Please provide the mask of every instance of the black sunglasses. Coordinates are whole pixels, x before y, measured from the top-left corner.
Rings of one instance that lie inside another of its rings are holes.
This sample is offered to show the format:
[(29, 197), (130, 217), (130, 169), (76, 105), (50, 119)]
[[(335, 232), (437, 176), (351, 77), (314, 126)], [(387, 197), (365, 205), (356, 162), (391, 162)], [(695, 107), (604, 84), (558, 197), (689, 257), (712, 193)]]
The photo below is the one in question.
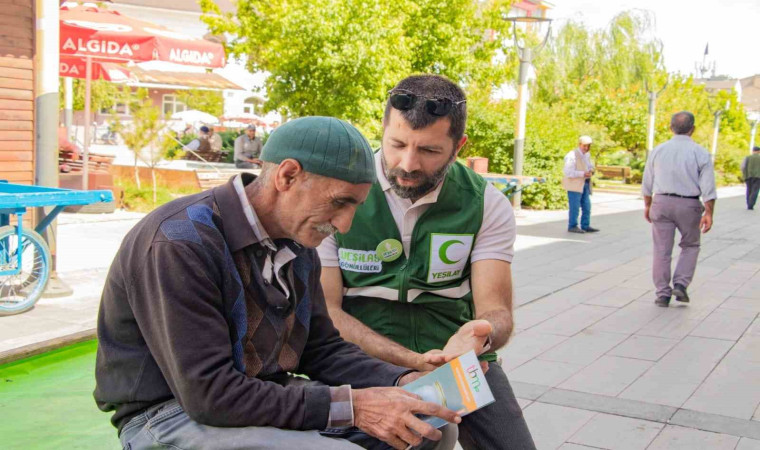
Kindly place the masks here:
[(445, 116), (451, 112), (452, 108), (466, 102), (465, 100), (455, 102), (447, 98), (430, 98), (417, 95), (407, 91), (391, 91), (389, 100), (391, 104), (396, 110), (407, 111), (413, 108), (419, 99), (425, 99), (425, 110), (430, 114), (436, 116)]

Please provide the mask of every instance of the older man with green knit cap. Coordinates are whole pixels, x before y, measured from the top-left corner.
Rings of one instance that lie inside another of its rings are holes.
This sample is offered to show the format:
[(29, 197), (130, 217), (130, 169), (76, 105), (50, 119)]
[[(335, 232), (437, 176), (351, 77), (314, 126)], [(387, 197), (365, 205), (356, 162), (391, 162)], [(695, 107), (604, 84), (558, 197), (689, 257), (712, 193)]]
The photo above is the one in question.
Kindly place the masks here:
[[(329, 234), (349, 231), (356, 207), (364, 201), (375, 178), (373, 155), (365, 138), (349, 123), (330, 117), (306, 117), (286, 123), (273, 133), (260, 155), (264, 163), (259, 177), (243, 173), (213, 190), (178, 199), (156, 209), (129, 232), (113, 262), (103, 292), (99, 314), (95, 401), (102, 411), (113, 411), (112, 420), (124, 448), (287, 449), (405, 448), (420, 445), (429, 448), (452, 448), (456, 437), (435, 429), (417, 416), (434, 415), (457, 424), (461, 419), (454, 411), (421, 400), (398, 387), (418, 377), (420, 373), (374, 359), (341, 338), (328, 315), (320, 282), (320, 263), (314, 248)], [(308, 375), (309, 379), (293, 377), (293, 373)]]

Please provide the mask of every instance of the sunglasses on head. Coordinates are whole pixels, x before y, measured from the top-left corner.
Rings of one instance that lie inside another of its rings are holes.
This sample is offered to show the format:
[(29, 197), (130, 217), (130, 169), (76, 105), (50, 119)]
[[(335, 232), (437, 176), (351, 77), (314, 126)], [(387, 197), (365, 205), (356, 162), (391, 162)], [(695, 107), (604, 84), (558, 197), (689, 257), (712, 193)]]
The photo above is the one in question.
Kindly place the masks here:
[(465, 100), (455, 102), (447, 98), (430, 98), (416, 95), (408, 91), (397, 90), (389, 92), (390, 96), (389, 100), (392, 107), (398, 110), (403, 111), (411, 110), (420, 99), (425, 100), (424, 107), (429, 114), (436, 116), (445, 116), (451, 112), (452, 108), (466, 102)]

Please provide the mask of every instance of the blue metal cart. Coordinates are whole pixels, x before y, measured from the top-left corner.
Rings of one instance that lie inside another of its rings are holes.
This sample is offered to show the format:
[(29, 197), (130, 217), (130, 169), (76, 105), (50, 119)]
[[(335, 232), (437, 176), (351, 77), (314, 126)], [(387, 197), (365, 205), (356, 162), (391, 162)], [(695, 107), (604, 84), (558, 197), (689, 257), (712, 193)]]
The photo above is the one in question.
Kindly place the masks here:
[[(32, 308), (43, 293), (51, 272), (51, 255), (47, 244), (40, 234), (66, 206), (79, 205), (113, 201), (112, 191), (103, 190), (95, 191), (83, 191), (15, 184), (0, 180), (0, 316), (22, 313)], [(51, 212), (44, 216), (34, 230), (23, 228), (23, 216), (29, 208), (54, 206)], [(17, 225), (10, 225), (11, 215), (16, 215)]]

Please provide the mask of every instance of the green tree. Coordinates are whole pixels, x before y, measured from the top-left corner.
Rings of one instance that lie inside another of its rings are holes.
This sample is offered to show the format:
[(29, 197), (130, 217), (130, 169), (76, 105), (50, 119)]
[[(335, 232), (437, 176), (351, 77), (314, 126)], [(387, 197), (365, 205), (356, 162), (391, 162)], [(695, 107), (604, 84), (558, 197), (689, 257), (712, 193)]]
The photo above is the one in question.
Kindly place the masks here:
[(386, 93), (397, 81), (412, 73), (419, 72), (444, 74), (463, 84), (484, 79), (494, 84), (504, 82), (497, 79), (501, 72), (492, 63), (498, 49), (505, 49), (502, 37), (507, 35), (508, 25), (500, 16), (508, 10), (509, 1), (491, 0), (476, 2), (469, 0), (403, 0), (396, 2), (382, 2), (370, 0), (343, 0), (271, 2), (260, 0), (240, 0), (236, 14), (222, 14), (212, 0), (200, 0), (206, 14), (203, 18), (214, 34), (228, 33), (233, 36), (227, 47), (233, 56), (246, 58), (249, 70), (264, 70), (271, 73), (266, 82), (268, 101), (266, 107), (294, 117), (317, 114), (337, 116), (351, 121), (377, 135)]
[[(91, 111), (97, 111), (101, 109), (113, 107), (117, 102), (120, 92), (120, 85), (103, 80), (91, 80)], [(84, 110), (85, 86), (85, 80), (79, 79), (73, 79), (73, 110), (77, 111)], [(64, 77), (59, 77), (59, 99), (60, 105), (65, 105), (65, 94)]]
[(188, 109), (197, 110), (210, 114), (216, 117), (222, 116), (224, 112), (224, 100), (222, 92), (215, 91), (196, 89), (177, 91), (176, 95), (177, 99), (186, 105)]
[(115, 130), (121, 135), (125, 145), (135, 154), (135, 179), (138, 189), (141, 188), (137, 161), (139, 160), (149, 167), (152, 181), (153, 203), (156, 204), (157, 188), (155, 169), (156, 165), (165, 158), (169, 143), (170, 136), (166, 128), (166, 124), (160, 108), (153, 105), (146, 88), (138, 88), (135, 92), (125, 85), (120, 96), (121, 102), (129, 104), (131, 115), (131, 121), (127, 123), (121, 121), (118, 116), (114, 115)]

